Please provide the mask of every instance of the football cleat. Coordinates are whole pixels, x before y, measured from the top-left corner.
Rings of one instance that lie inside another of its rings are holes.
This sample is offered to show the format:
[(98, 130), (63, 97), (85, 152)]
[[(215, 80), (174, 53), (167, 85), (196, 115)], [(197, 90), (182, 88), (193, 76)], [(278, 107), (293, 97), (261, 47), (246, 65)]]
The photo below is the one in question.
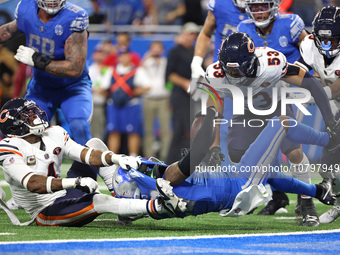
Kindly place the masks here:
[(334, 205), (335, 201), (334, 195), (332, 191), (332, 183), (324, 180), (324, 181), (318, 184), (316, 184), (317, 190), (317, 191), (321, 192), (318, 196), (317, 198), (323, 203), (327, 205)]
[(183, 199), (176, 196), (173, 191), (173, 187), (170, 184), (170, 182), (165, 180), (159, 177), (156, 181), (156, 186), (159, 193), (160, 194), (159, 201), (164, 208), (166, 210), (171, 213), (171, 214), (176, 215), (185, 211), (187, 203), (183, 201)]
[(337, 219), (340, 215), (340, 205), (335, 205), (335, 206), (326, 212), (321, 215), (320, 218), (320, 223), (331, 223)]
[(320, 223), (315, 206), (314, 207), (313, 199), (311, 198), (301, 198), (301, 212), (303, 219), (302, 225), (304, 226), (313, 227), (317, 227), (321, 224)]
[(334, 153), (340, 146), (340, 134), (338, 134), (328, 128), (327, 129), (326, 131), (329, 135), (329, 142), (327, 146), (324, 148), (328, 151)]
[(277, 191), (273, 191), (272, 200), (268, 202), (268, 204), (257, 214), (260, 215), (274, 215), (277, 211), (279, 209), (288, 205), (289, 205), (289, 200), (286, 194), (282, 192)]

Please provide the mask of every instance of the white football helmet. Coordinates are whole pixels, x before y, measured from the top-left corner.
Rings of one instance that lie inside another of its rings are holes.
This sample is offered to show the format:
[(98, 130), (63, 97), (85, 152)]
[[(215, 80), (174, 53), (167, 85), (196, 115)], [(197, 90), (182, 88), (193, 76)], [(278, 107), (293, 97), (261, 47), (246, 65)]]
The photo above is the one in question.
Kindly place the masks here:
[(240, 8), (245, 9), (246, 5), (246, 0), (233, 0), (235, 6), (239, 7)]
[[(250, 19), (252, 19), (256, 26), (262, 28), (267, 27), (272, 20), (277, 16), (279, 9), (279, 7), (281, 0), (246, 0), (245, 3), (245, 9)], [(269, 17), (266, 19), (261, 21), (257, 21), (254, 16), (254, 14), (261, 14), (264, 16), (265, 13), (270, 13)]]
[(61, 10), (65, 5), (66, 4), (66, 0), (36, 0), (38, 7), (44, 10), (49, 14), (51, 15), (55, 14)]
[(122, 169), (120, 166), (114, 173), (112, 180), (113, 188), (116, 197), (121, 198), (127, 198), (140, 199), (141, 197), (140, 190), (137, 185), (135, 181), (131, 179), (127, 171)]

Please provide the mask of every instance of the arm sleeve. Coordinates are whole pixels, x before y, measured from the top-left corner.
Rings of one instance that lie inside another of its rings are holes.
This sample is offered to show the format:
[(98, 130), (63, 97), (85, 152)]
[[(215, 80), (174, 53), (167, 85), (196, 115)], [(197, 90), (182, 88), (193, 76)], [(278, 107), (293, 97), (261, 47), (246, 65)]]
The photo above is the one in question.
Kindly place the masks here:
[(22, 157), (15, 155), (6, 158), (2, 163), (4, 174), (9, 176), (16, 182), (22, 185), (22, 181), (23, 179), (28, 173), (32, 172), (32, 169), (25, 164)]
[(75, 142), (75, 141), (68, 137), (67, 141), (66, 141), (64, 149), (65, 149), (64, 156), (73, 160), (80, 162), (82, 162), (80, 157), (82, 149), (86, 148), (86, 147), (79, 144)]

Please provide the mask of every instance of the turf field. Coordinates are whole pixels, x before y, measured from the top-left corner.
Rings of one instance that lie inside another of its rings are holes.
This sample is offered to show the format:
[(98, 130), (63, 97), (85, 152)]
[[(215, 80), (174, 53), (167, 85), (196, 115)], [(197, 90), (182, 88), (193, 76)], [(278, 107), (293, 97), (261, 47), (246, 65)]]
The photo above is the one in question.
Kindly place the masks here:
[[(265, 254), (274, 252), (283, 254), (292, 252), (310, 254), (311, 251), (318, 253), (340, 253), (340, 219), (331, 224), (322, 224), (317, 228), (308, 228), (300, 225), (302, 219), (296, 218), (294, 211), (296, 200), (296, 195), (289, 195), (290, 205), (286, 207), (289, 212), (272, 216), (257, 216), (256, 214), (261, 208), (257, 209), (254, 214), (236, 218), (222, 217), (215, 213), (182, 219), (170, 219), (158, 221), (148, 218), (138, 220), (129, 225), (122, 225), (116, 221), (116, 216), (107, 214), (99, 216), (95, 221), (81, 228), (51, 227), (39, 227), (34, 224), (27, 227), (17, 227), (12, 225), (4, 211), (0, 209), (0, 254), (20, 254), (24, 251), (29, 254), (65, 254), (66, 250), (68, 254), (150, 254), (178, 254), (182, 253), (189, 254), (199, 253), (212, 254)], [(314, 200), (319, 215), (331, 208)], [(14, 210), (20, 221), (30, 220), (27, 214), (22, 210)], [(0, 184), (7, 193), (9, 188), (2, 181)], [(105, 187), (101, 183), (102, 191), (105, 194)], [(70, 165), (64, 164), (64, 172)], [(321, 180), (314, 177), (313, 182), (318, 182)], [(0, 181), (4, 179), (0, 170)]]

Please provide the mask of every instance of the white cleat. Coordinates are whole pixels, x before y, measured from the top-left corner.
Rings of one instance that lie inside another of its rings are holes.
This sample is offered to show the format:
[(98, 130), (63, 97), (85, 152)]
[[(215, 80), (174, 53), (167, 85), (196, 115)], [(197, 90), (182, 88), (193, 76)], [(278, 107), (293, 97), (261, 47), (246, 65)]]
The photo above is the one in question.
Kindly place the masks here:
[(157, 189), (160, 194), (160, 196), (159, 200), (166, 210), (171, 213), (175, 215), (184, 211), (185, 211), (187, 203), (183, 201), (183, 199), (176, 196), (173, 191), (173, 187), (170, 184), (170, 182), (165, 180), (159, 177), (156, 181), (156, 185)]
[(324, 213), (319, 217), (320, 223), (330, 223), (336, 220), (340, 215), (340, 205), (335, 205), (335, 206), (326, 212)]

